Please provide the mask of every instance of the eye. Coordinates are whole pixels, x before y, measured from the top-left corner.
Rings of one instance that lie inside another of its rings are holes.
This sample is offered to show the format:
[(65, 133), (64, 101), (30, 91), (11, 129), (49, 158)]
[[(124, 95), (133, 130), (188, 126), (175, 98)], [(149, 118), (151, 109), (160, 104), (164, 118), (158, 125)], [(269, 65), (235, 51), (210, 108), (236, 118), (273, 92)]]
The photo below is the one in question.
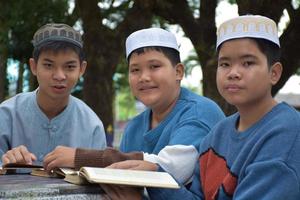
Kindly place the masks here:
[(244, 67), (249, 67), (255, 64), (255, 62), (253, 61), (247, 61), (243, 62), (243, 64)]
[(219, 62), (218, 65), (218, 67), (226, 68), (230, 66), (230, 64), (226, 62)]
[(161, 67), (161, 65), (153, 64), (151, 66), (150, 64), (150, 69), (156, 69)]
[(135, 73), (139, 71), (139, 69), (137, 68), (130, 68), (130, 73)]
[(76, 67), (76, 65), (70, 65), (72, 64), (68, 65), (67, 64), (66, 69), (70, 71), (75, 69)]
[(52, 63), (44, 63), (42, 64), (45, 68), (50, 69), (52, 67)]

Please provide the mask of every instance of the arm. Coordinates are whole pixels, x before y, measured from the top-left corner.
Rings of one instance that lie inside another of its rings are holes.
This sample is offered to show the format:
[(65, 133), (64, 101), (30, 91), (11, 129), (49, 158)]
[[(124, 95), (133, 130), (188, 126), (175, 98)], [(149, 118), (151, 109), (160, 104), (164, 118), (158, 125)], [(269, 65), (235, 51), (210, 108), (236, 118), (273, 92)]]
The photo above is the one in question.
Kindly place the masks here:
[(175, 145), (171, 146), (167, 146), (161, 150), (158, 154), (159, 155), (144, 153), (144, 160), (147, 161), (158, 164), (159, 165), (167, 172), (174, 176), (175, 179), (180, 183), (186, 183), (192, 176), (194, 169), (198, 156), (198, 152), (194, 146), (192, 145)]
[(93, 131), (93, 135), (92, 148), (95, 149), (101, 149), (101, 150), (106, 148), (107, 146), (106, 141), (106, 137), (104, 129), (102, 122), (98, 119), (99, 122), (95, 128), (94, 133)]
[(78, 170), (83, 166), (98, 167), (105, 167), (115, 162), (126, 160), (143, 160), (143, 155), (141, 152), (123, 153), (115, 149), (109, 147), (103, 150), (85, 149), (81, 149), (79, 148), (77, 149), (69, 147), (59, 146), (55, 148), (56, 149), (45, 156), (43, 165), (46, 170), (50, 171), (57, 167), (69, 167), (74, 168)]
[(12, 121), (11, 113), (9, 109), (1, 105), (0, 110), (0, 156), (1, 158), (0, 165), (3, 165), (9, 163), (25, 163), (30, 164), (37, 159), (35, 155), (28, 151), (29, 150), (25, 147), (27, 146), (22, 145), (12, 148), (11, 140), (12, 134), (11, 136), (12, 132), (11, 127), (13, 126)]
[(36, 156), (32, 153), (30, 153), (26, 147), (22, 145), (19, 146), (14, 148), (8, 151), (4, 154), (3, 153), (2, 160), (2, 164), (4, 165), (10, 163), (21, 163), (32, 164), (33, 161), (37, 160)]

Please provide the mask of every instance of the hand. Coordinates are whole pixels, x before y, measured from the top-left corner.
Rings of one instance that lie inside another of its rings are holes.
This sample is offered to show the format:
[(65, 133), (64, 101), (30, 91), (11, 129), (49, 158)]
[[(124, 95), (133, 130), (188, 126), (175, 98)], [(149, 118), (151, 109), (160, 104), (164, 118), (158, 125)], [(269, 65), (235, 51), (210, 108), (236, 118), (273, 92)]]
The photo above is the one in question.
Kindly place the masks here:
[(114, 163), (111, 165), (106, 168), (126, 169), (138, 170), (149, 171), (157, 171), (158, 167), (155, 163), (150, 162), (141, 160), (127, 160), (125, 161)]
[(143, 189), (135, 187), (124, 186), (114, 185), (105, 184), (101, 184), (101, 187), (106, 193), (110, 198), (112, 200), (129, 200), (127, 199), (134, 200), (140, 200), (142, 199), (142, 195)]
[(20, 146), (14, 148), (6, 152), (2, 157), (2, 161), (3, 165), (10, 163), (21, 163), (32, 164), (33, 161), (37, 160), (36, 156), (32, 153), (28, 151), (28, 150), (24, 145), (20, 145)]
[(48, 171), (49, 172), (55, 168), (60, 167), (67, 167), (74, 168), (74, 162), (76, 149), (74, 148), (62, 146), (57, 146), (54, 150), (46, 155), (43, 162), (44, 169)]

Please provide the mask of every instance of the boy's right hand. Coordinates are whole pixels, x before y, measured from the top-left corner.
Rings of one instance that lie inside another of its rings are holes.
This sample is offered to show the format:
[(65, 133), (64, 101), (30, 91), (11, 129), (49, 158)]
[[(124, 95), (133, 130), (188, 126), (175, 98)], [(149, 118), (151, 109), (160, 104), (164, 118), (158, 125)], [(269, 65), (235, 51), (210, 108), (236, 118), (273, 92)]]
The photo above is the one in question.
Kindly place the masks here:
[(24, 145), (20, 145), (20, 146), (14, 148), (6, 152), (2, 157), (2, 164), (4, 165), (10, 163), (21, 163), (32, 164), (33, 162), (33, 161), (37, 160), (36, 156), (32, 153), (28, 151), (28, 150)]
[(62, 167), (67, 167), (74, 168), (74, 162), (75, 158), (76, 148), (69, 147), (63, 146), (57, 146), (54, 150), (46, 155), (43, 162), (44, 169), (48, 171), (49, 172), (55, 168)]

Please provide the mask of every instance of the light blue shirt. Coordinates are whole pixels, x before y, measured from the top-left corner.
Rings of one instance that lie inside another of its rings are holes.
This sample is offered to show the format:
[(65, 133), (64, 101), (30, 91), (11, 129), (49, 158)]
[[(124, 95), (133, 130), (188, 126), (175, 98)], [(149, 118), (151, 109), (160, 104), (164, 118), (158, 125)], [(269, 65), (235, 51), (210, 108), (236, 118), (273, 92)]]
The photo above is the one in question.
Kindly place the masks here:
[(76, 147), (98, 149), (104, 149), (106, 146), (106, 139), (103, 124), (94, 112), (82, 101), (75, 97), (70, 96), (68, 106), (57, 116), (50, 120), (47, 117), (40, 109), (37, 103), (36, 91), (33, 92), (21, 93), (7, 100), (0, 104), (0, 157), (9, 150), (20, 145), (26, 146), (30, 152), (36, 155), (38, 162), (42, 162), (45, 155), (54, 150), (56, 146), (60, 145), (72, 147)]

